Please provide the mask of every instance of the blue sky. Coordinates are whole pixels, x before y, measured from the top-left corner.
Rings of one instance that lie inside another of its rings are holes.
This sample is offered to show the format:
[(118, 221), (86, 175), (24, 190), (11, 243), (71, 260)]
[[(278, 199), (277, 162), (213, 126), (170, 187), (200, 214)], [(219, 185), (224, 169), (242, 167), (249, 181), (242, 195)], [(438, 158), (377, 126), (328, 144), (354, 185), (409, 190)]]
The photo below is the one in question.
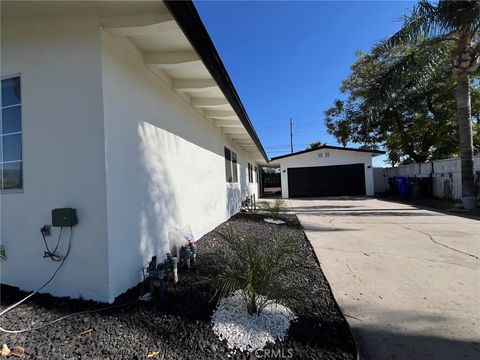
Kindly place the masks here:
[[(321, 141), (331, 145), (337, 145), (336, 140), (326, 132), (323, 113), (340, 95), (339, 89), (341, 82), (349, 73), (349, 67), (355, 59), (355, 50), (368, 51), (375, 43), (398, 30), (401, 25), (400, 17), (410, 9), (414, 3), (405, 1), (320, 1), (314, 2), (194, 1), (199, 13), (220, 55), (265, 148), (270, 158), (289, 152), (289, 119), (293, 118), (295, 151), (303, 150), (310, 142)], [(374, 165), (383, 165), (383, 157), (374, 159)]]

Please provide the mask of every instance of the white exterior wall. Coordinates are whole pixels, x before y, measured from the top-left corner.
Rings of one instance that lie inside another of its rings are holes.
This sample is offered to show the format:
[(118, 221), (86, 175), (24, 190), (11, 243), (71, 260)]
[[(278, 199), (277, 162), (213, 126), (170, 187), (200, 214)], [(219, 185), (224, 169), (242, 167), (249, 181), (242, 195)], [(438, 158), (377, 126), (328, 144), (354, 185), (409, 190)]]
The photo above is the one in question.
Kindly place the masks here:
[[(77, 209), (79, 221), (74, 230), (70, 255), (52, 283), (42, 291), (55, 295), (111, 302), (117, 296), (141, 280), (141, 266), (155, 254), (162, 256), (167, 248), (167, 233), (174, 227), (189, 223), (197, 239), (238, 211), (241, 200), (254, 192), (258, 199), (258, 183), (248, 184), (247, 160), (257, 167), (253, 159), (233, 145), (224, 134), (144, 66), (142, 62), (100, 29), (98, 15), (84, 10), (80, 12), (48, 15), (48, 11), (32, 14), (16, 13), (15, 18), (2, 19), (1, 77), (21, 74), (24, 190), (16, 193), (1, 193), (1, 242), (5, 249), (8, 260), (1, 262), (1, 282), (29, 290), (37, 290), (53, 273), (59, 264), (43, 258), (44, 247), (40, 232), (42, 225), (51, 223), (51, 209), (62, 207), (73, 207)], [(227, 184), (225, 178), (224, 145), (238, 153), (239, 184)], [(46, 237), (52, 249), (55, 245), (60, 229), (53, 228), (53, 237)], [(66, 229), (62, 238), (60, 254), (65, 253), (69, 233)]]
[[(318, 151), (314, 151), (280, 159), (275, 161), (276, 163), (280, 163), (281, 173), (282, 198), (289, 198), (288, 189), (288, 175), (287, 168), (313, 167), (322, 166), (342, 165), (364, 163), (365, 167), (365, 175), (366, 195), (373, 196), (374, 194), (373, 172), (372, 165), (372, 153), (356, 152), (343, 150), (327, 149), (319, 149)], [(325, 157), (325, 153), (330, 153), (329, 157)], [(323, 157), (318, 156), (319, 153), (323, 153)]]
[[(2, 78), (21, 73), (24, 191), (15, 193), (1, 193), (1, 241), (5, 248), (8, 261), (1, 261), (1, 282), (17, 286), (25, 290), (35, 290), (48, 280), (59, 264), (42, 257), (45, 249), (39, 229), (45, 224), (51, 224), (51, 209), (62, 207), (75, 207), (78, 212), (79, 224), (75, 226), (70, 255), (52, 283), (42, 291), (61, 296), (79, 297), (107, 301), (109, 297), (107, 285), (108, 281), (105, 172), (101, 77), (100, 37), (96, 15), (74, 14), (54, 17), (38, 14), (34, 16), (25, 15), (9, 19), (2, 18), (1, 31), (1, 72)], [(55, 247), (59, 229), (54, 227), (52, 237), (46, 237), (51, 247)], [(68, 228), (63, 235), (60, 254), (64, 254), (68, 243)]]
[[(152, 255), (163, 256), (168, 248), (167, 233), (175, 227), (190, 224), (196, 239), (211, 230), (237, 211), (241, 201), (249, 191), (257, 193), (258, 183), (248, 184), (247, 161), (257, 165), (237, 148), (230, 143), (225, 135), (172, 90), (169, 85), (157, 77), (135, 56), (121, 45), (107, 33), (102, 33), (102, 69), (106, 147), (108, 228), (110, 289), (110, 300), (141, 281), (141, 266), (149, 261)], [(237, 153), (239, 160), (239, 184), (226, 183), (224, 152), (225, 145)]]

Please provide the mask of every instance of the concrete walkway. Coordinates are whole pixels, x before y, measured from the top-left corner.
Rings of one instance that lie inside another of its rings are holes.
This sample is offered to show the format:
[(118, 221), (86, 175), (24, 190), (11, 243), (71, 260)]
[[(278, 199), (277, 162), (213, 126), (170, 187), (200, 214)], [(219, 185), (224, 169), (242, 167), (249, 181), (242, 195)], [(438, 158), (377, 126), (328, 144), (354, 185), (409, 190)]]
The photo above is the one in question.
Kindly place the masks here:
[(420, 209), (407, 205), (373, 199), (337, 199), (290, 200), (286, 201), (297, 215), (319, 259), (337, 300), (351, 326), (358, 344), (362, 359), (371, 360), (395, 359), (399, 360), (432, 359), (438, 360), (469, 359), (480, 359), (480, 221)]

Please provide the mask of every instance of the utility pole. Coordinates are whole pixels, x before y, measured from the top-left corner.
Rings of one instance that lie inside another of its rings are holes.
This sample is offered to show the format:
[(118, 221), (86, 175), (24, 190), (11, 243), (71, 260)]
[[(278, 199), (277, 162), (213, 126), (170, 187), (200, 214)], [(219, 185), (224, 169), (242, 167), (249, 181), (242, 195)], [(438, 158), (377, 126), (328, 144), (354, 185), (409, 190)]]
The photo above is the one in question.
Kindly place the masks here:
[(290, 143), (291, 153), (293, 153), (293, 131), (292, 118), (290, 118)]

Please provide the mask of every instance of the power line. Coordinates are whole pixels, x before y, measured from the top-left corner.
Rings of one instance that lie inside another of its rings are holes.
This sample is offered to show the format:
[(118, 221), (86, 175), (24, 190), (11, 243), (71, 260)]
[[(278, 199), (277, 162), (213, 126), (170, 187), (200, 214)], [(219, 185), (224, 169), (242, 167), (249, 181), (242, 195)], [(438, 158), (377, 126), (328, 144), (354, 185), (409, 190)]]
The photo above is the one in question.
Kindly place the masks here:
[[(265, 150), (268, 152), (287, 152), (291, 150), (290, 148), (285, 148), (283, 149), (277, 149)], [(306, 146), (294, 146), (294, 149), (303, 148), (309, 147), (308, 146), (308, 145)]]
[[(291, 146), (289, 145), (275, 145), (273, 146), (266, 146), (263, 148), (268, 149), (275, 149), (284, 148), (288, 148)], [(298, 147), (307, 146), (310, 144), (296, 144), (295, 147)]]
[[(278, 122), (274, 123), (254, 123), (254, 126), (259, 129), (268, 128), (277, 128), (280, 126), (284, 125), (286, 123), (281, 122)], [(325, 127), (323, 121), (322, 121), (316, 120), (318, 121), (295, 121), (295, 125), (301, 125), (302, 127), (311, 126), (318, 126)]]
[[(282, 125), (283, 124), (279, 124), (281, 125), (258, 128), (256, 129), (260, 132), (263, 132), (268, 131), (270, 134), (272, 131), (281, 132), (285, 132), (286, 129), (281, 127)], [(301, 131), (312, 131), (312, 129), (317, 131), (326, 130), (325, 127), (318, 125), (302, 125), (304, 126), (299, 126), (301, 127)], [(294, 125), (297, 125), (296, 121)]]
[[(319, 113), (303, 115), (294, 115), (295, 119), (300, 121), (311, 120), (323, 120), (324, 116), (323, 112), (319, 112)], [(276, 122), (276, 123), (284, 121), (289, 118), (286, 116), (278, 116), (280, 117), (268, 118), (258, 118), (252, 119), (252, 122)]]

